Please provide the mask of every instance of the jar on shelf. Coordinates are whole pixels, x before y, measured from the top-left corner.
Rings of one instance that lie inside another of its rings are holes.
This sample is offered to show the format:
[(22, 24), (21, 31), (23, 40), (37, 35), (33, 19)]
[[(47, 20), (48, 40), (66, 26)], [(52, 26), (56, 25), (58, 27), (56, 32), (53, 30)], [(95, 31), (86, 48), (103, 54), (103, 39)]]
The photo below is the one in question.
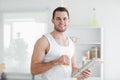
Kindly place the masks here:
[(85, 57), (88, 61), (90, 58), (90, 51), (88, 50), (85, 54)]
[(98, 51), (97, 47), (92, 47), (91, 50), (91, 59), (98, 58)]

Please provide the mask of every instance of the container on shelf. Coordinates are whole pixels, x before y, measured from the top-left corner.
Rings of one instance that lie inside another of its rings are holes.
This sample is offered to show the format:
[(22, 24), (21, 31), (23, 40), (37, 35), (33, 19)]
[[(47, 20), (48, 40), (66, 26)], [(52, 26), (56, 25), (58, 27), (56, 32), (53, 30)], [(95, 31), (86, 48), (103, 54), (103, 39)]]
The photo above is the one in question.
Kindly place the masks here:
[(91, 50), (91, 59), (96, 58), (98, 58), (98, 51), (97, 47), (92, 47)]
[(89, 50), (85, 53), (85, 57), (87, 60), (90, 59), (90, 51)]

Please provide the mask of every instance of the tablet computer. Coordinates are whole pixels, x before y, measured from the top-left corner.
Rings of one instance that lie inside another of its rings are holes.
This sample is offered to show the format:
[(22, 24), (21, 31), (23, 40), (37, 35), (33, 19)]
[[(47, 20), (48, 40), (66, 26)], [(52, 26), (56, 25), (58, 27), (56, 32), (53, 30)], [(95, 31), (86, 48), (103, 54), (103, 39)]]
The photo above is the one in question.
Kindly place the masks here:
[(95, 67), (95, 65), (100, 64), (102, 61), (98, 59), (93, 59), (88, 61), (87, 62), (87, 63), (82, 66), (79, 71), (73, 72), (71, 76), (75, 78), (76, 77), (80, 76), (82, 74), (80, 73), (87, 69), (89, 69)]

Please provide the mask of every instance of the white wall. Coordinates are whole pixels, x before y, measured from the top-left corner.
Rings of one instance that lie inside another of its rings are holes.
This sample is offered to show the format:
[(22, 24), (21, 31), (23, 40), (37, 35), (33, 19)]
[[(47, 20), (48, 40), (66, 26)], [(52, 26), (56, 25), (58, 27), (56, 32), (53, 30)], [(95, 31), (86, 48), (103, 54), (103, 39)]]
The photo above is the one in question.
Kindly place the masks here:
[[(120, 66), (119, 62), (120, 60), (119, 56), (120, 56), (119, 50), (120, 40), (119, 33), (120, 35), (120, 21), (120, 1), (118, 0), (70, 0), (66, 0), (64, 5), (70, 9), (71, 15), (71, 24), (74, 25), (89, 25), (90, 23), (90, 21), (91, 11), (94, 6), (96, 8), (96, 12), (97, 16), (98, 26), (103, 27), (104, 29), (104, 63), (104, 80), (120, 80), (120, 75), (119, 77), (120, 72), (119, 68)], [(31, 0), (33, 1), (28, 0), (11, 0), (0, 0), (3, 2), (0, 2), (0, 10), (6, 11), (15, 10), (19, 10), (17, 9), (24, 10), (39, 10), (42, 0)], [(42, 6), (46, 7), (45, 6), (52, 8), (51, 9), (57, 6), (58, 5), (59, 7), (60, 3), (57, 1), (59, 0), (55, 0), (52, 2), (53, 1), (48, 2), (48, 0), (47, 1), (45, 1), (49, 3), (47, 3)], [(21, 3), (18, 5), (16, 4)], [(37, 2), (32, 2), (35, 1)], [(30, 1), (30, 3), (28, 2)], [(14, 5), (15, 3), (15, 7)], [(23, 2), (24, 1), (26, 2)]]
[(120, 57), (119, 59), (120, 54), (119, 54), (120, 36), (119, 37), (120, 31), (119, 32), (120, 28), (120, 21), (119, 23), (120, 19), (120, 8), (119, 10), (120, 5), (120, 1), (118, 0), (112, 0), (104, 2), (107, 4), (104, 7), (103, 11), (102, 11), (104, 15), (103, 15), (104, 17), (102, 21), (101, 19), (101, 24), (103, 25), (105, 29), (104, 34), (105, 32), (104, 36), (105, 34), (104, 39), (105, 39), (104, 41), (105, 45), (104, 49), (105, 53), (104, 58), (105, 56), (105, 70), (104, 68), (105, 74), (105, 80), (107, 79), (108, 80), (120, 80), (120, 75), (119, 77), (120, 72), (119, 69), (120, 65), (119, 63)]

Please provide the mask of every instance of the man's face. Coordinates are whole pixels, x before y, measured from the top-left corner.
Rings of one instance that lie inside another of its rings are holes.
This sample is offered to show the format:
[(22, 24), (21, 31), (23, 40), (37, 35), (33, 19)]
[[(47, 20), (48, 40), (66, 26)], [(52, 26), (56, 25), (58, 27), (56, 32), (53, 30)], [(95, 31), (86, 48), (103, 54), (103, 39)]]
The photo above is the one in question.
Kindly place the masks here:
[(61, 32), (67, 31), (66, 30), (69, 23), (69, 19), (67, 14), (68, 13), (64, 11), (60, 12), (62, 11), (56, 11), (55, 14), (54, 19), (52, 19), (52, 21), (54, 25), (56, 31)]

